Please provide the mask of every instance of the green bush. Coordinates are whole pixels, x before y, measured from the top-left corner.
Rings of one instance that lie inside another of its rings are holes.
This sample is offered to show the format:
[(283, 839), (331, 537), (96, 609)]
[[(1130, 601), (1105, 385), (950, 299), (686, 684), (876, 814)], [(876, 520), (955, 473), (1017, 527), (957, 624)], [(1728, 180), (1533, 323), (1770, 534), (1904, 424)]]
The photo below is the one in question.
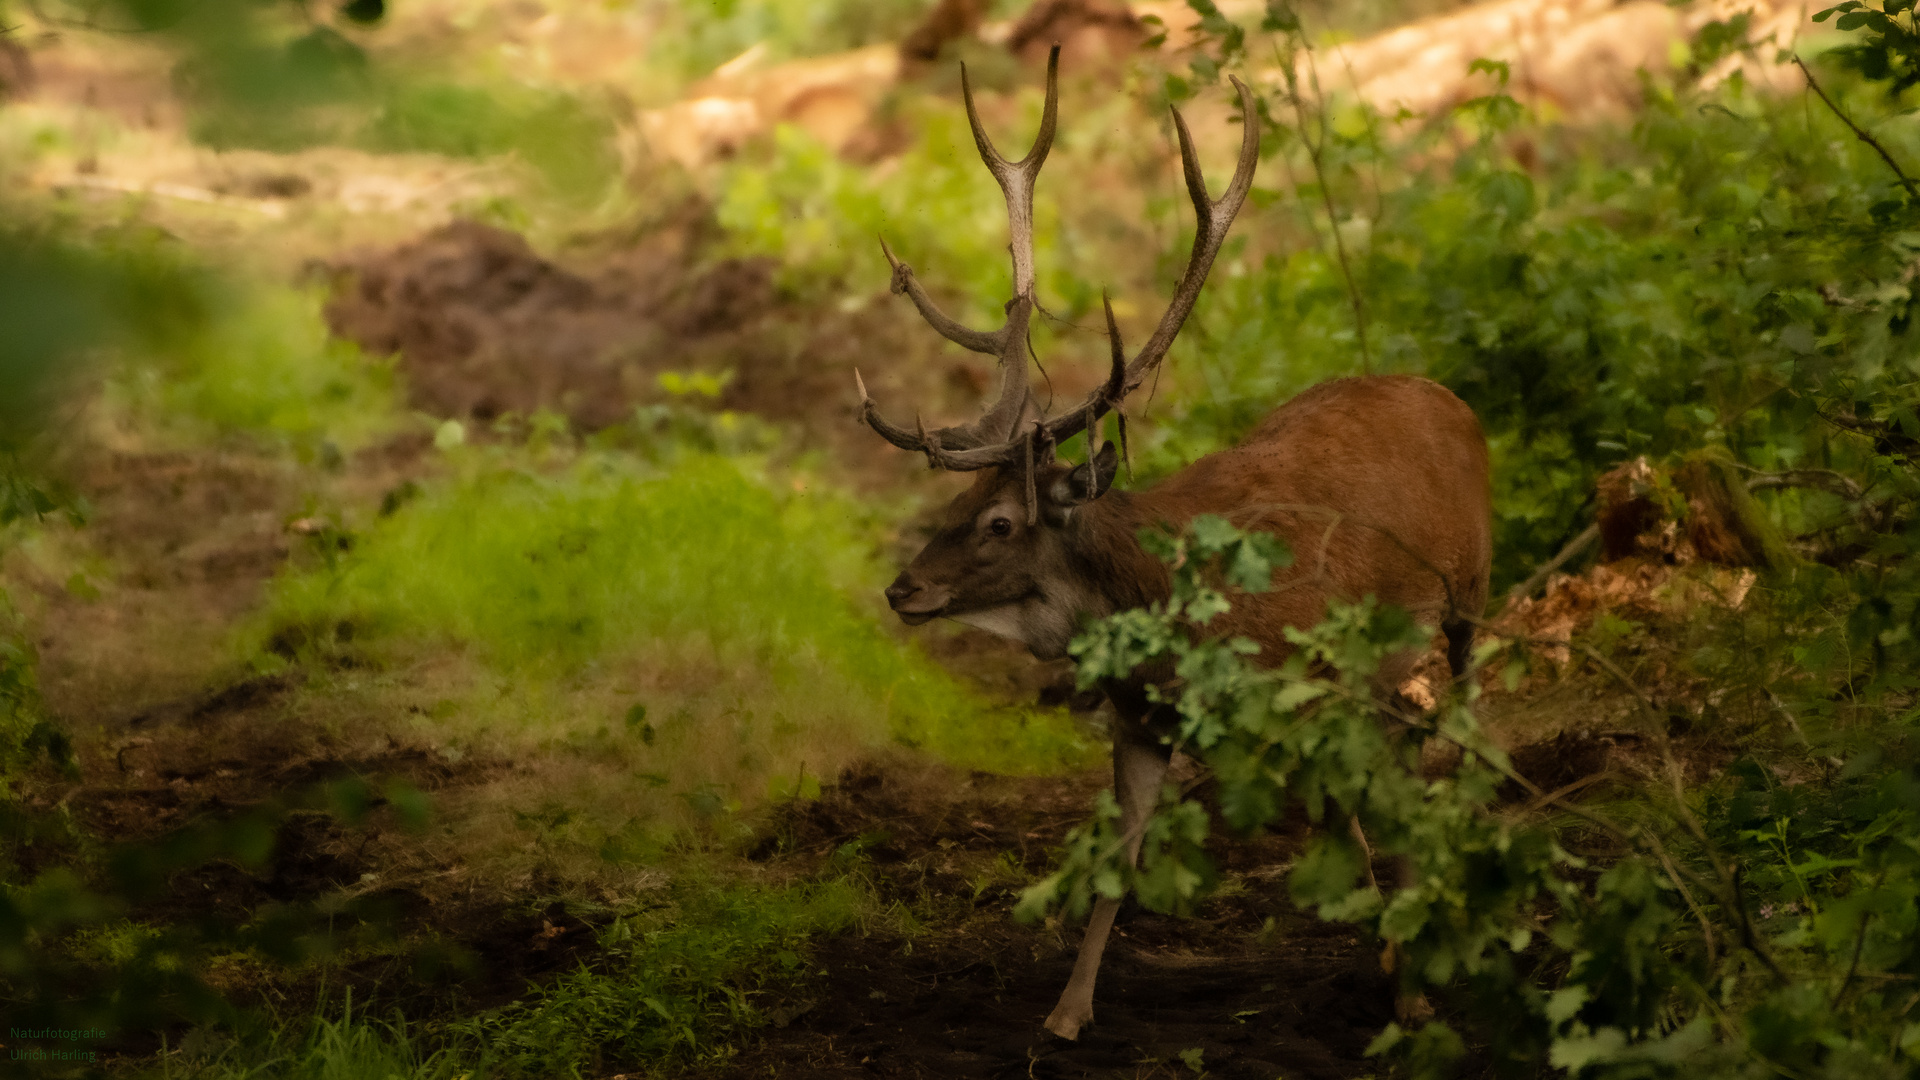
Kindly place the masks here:
[[(1744, 757), (1697, 789), (1686, 790), (1666, 732), (1669, 720), (1631, 683), (1657, 764), (1630, 800), (1597, 809), (1552, 799), (1558, 820), (1492, 811), (1502, 776), (1547, 802), (1478, 731), (1471, 707), (1479, 688), (1454, 693), (1433, 718), (1405, 714), (1376, 696), (1368, 680), (1386, 655), (1428, 645), (1432, 631), (1390, 607), (1334, 604), (1320, 626), (1286, 633), (1293, 651), (1277, 668), (1254, 668), (1252, 643), (1209, 636), (1207, 622), (1230, 605), (1219, 581), (1251, 592), (1265, 589), (1281, 553), (1213, 518), (1199, 518), (1177, 542), (1145, 533), (1176, 581), (1171, 601), (1099, 621), (1073, 643), (1083, 685), (1170, 663), (1182, 679), (1167, 695), (1178, 714), (1174, 742), (1206, 763), (1217, 779), (1220, 814), (1237, 831), (1273, 827), (1297, 804), (1319, 823), (1358, 818), (1377, 856), (1406, 858), (1416, 877), (1396, 888), (1376, 888), (1363, 873), (1368, 856), (1344, 828), (1328, 828), (1293, 865), (1286, 884), (1293, 901), (1324, 919), (1357, 924), (1404, 949), (1400, 991), (1448, 990), (1459, 1011), (1416, 1032), (1388, 1025), (1369, 1052), (1398, 1054), (1416, 1076), (1453, 1076), (1468, 1043), (1448, 1025), (1461, 1024), (1494, 1075), (1537, 1076), (1541, 1061), (1587, 1078), (1910, 1076), (1920, 1038), (1910, 983), (1920, 971), (1920, 783), (1916, 785), (1910, 642), (1883, 666), (1809, 664), (1793, 621), (1843, 612), (1850, 597), (1818, 596), (1779, 571), (1749, 621), (1787, 624), (1737, 641), (1717, 626), (1707, 635), (1740, 669), (1699, 669), (1744, 738)], [(1094, 821), (1070, 836), (1064, 866), (1022, 898), (1027, 916), (1133, 893), (1155, 910), (1187, 909), (1214, 880), (1203, 849), (1209, 815), (1170, 783), (1149, 823), (1138, 868), (1125, 865), (1118, 807), (1103, 794)], [(1464, 747), (1464, 766), (1443, 780), (1423, 781), (1408, 741), (1389, 734), (1401, 725)], [(1606, 668), (1604, 629), (1574, 644)], [(1835, 711), (1833, 693), (1851, 684), (1850, 704)], [(1483, 662), (1503, 646), (1482, 644)]]
[[(1920, 243), (1901, 181), (1829, 111), (1747, 91), (1738, 79), (1712, 92), (1647, 84), (1648, 103), (1628, 131), (1565, 131), (1531, 120), (1504, 91), (1504, 69), (1485, 64), (1500, 89), (1415, 132), (1336, 100), (1320, 115), (1308, 89), (1306, 136), (1295, 130), (1284, 90), (1263, 100), (1261, 111), (1279, 119), (1268, 147), (1298, 181), (1298, 198), (1255, 198), (1235, 230), (1269, 252), (1245, 258), (1241, 273), (1216, 271), (1170, 359), (1183, 388), (1143, 455), (1149, 476), (1236, 441), (1280, 400), (1321, 379), (1371, 370), (1427, 374), (1458, 392), (1483, 419), (1495, 457), (1497, 588), (1523, 576), (1582, 528), (1595, 475), (1632, 456), (1676, 457), (1703, 445), (1721, 445), (1748, 469), (1869, 468), (1872, 453), (1857, 432), (1910, 426), (1915, 348), (1907, 273)], [(1920, 141), (1908, 125), (1884, 125), (1883, 140), (1904, 160), (1920, 160)], [(1331, 238), (1343, 238), (1365, 319), (1358, 319)], [(1870, 122), (1881, 105), (1841, 93)], [(1316, 176), (1323, 176), (1335, 217), (1327, 218)], [(1856, 402), (1872, 402), (1872, 416), (1852, 418)], [(1269, 160), (1261, 173), (1269, 185), (1282, 163)]]

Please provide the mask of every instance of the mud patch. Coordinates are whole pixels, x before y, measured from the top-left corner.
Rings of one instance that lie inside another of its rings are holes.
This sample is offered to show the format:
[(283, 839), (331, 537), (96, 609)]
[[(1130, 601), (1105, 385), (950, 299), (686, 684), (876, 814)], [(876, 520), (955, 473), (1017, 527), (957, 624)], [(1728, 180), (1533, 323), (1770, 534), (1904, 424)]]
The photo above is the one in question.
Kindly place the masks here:
[[(656, 379), (668, 371), (731, 372), (718, 406), (792, 424), (810, 445), (825, 443), (856, 474), (883, 460), (893, 483), (915, 463), (854, 423), (854, 368), (860, 368), (870, 388), (902, 410), (922, 409), (930, 424), (968, 419), (979, 410), (992, 365), (946, 347), (902, 299), (884, 296), (884, 281), (875, 280), (871, 295), (836, 304), (803, 303), (779, 292), (770, 260), (708, 257), (701, 252), (704, 221), (660, 229), (620, 251), (583, 260), (572, 270), (539, 255), (517, 234), (468, 220), (449, 224), (400, 247), (347, 259), (334, 267), (336, 287), (324, 313), (331, 332), (378, 356), (398, 355), (413, 406), (437, 416), (484, 420), (548, 410), (564, 414), (582, 429), (596, 430), (630, 419), (636, 405), (665, 398)], [(1099, 377), (1094, 365), (1049, 364), (1058, 397), (1069, 401)]]
[(400, 355), (414, 405), (435, 415), (489, 419), (511, 412), (524, 417), (545, 409), (565, 413), (586, 428), (598, 429), (625, 419), (653, 373), (685, 364), (684, 355), (699, 339), (739, 323), (772, 302), (771, 267), (762, 261), (726, 261), (689, 277), (664, 250), (642, 251), (599, 280), (590, 280), (542, 259), (517, 234), (465, 220), (447, 225), (390, 252), (356, 260), (324, 311), (331, 332), (377, 355)]
[(1198, 1075), (1189, 1061), (1215, 1076), (1345, 1078), (1377, 1072), (1377, 1063), (1362, 1056), (1367, 1043), (1391, 1018), (1389, 982), (1357, 939), (1332, 927), (1304, 927), (1269, 946), (1249, 949), (1234, 928), (1141, 914), (1118, 927), (1105, 959), (1096, 998), (1097, 1024), (1072, 1044), (1049, 1036), (1040, 1027), (1072, 970), (1073, 952), (1038, 941), (1039, 934), (1014, 926), (968, 931), (936, 945), (872, 939), (835, 942), (826, 952), (826, 974), (803, 999), (783, 1003), (773, 1015), (789, 1019), (722, 1075), (843, 1076), (924, 1077), (1170, 1077)]
[(1196, 1075), (1195, 1065), (1220, 1077), (1352, 1077), (1378, 1070), (1361, 1051), (1391, 1018), (1391, 986), (1371, 949), (1352, 928), (1316, 922), (1283, 899), (1280, 878), (1305, 836), (1304, 822), (1291, 823), (1283, 834), (1244, 839), (1220, 833), (1211, 853), (1233, 886), (1206, 902), (1195, 919), (1124, 913), (1109, 948), (1096, 995), (1097, 1024), (1073, 1044), (1054, 1039), (1040, 1028), (1071, 971), (1080, 932), (1077, 926), (1024, 927), (1011, 918), (1013, 886), (986, 886), (967, 856), (1012, 858), (1032, 873), (1046, 870), (1067, 830), (1082, 819), (1105, 774), (1028, 780), (975, 774), (963, 777), (902, 761), (852, 768), (820, 800), (783, 809), (773, 824), (783, 857), (800, 858), (853, 849), (871, 864), (870, 878), (882, 894), (952, 912), (936, 935), (851, 937), (827, 943), (820, 949), (821, 974), (804, 989), (768, 1007), (775, 1025), (722, 1075), (937, 1077), (1123, 1077)]

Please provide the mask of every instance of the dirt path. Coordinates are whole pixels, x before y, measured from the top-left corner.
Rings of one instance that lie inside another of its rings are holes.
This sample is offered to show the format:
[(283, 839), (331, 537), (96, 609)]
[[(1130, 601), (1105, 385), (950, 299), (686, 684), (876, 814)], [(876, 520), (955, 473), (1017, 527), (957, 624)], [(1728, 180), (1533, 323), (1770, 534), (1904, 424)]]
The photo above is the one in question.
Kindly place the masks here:
[(933, 929), (911, 936), (851, 936), (825, 944), (819, 955), (823, 973), (798, 995), (768, 1008), (778, 1023), (721, 1074), (730, 1077), (1153, 1077), (1352, 1077), (1377, 1070), (1362, 1050), (1391, 1018), (1391, 988), (1372, 949), (1350, 928), (1318, 923), (1284, 899), (1283, 871), (1308, 835), (1301, 821), (1283, 835), (1246, 840), (1219, 835), (1211, 847), (1224, 887), (1190, 919), (1140, 912), (1123, 916), (1107, 955), (1096, 997), (1097, 1024), (1075, 1044), (1051, 1038), (1040, 1027), (1071, 971), (1080, 926), (1025, 926), (1012, 919), (1015, 888), (976, 876), (984, 859), (1005, 859), (1040, 873), (1106, 777), (1098, 773), (1062, 778), (957, 777), (902, 764), (855, 773), (782, 825), (793, 858), (815, 857), (851, 844), (860, 845), (876, 889), (921, 909), (952, 913)]
[(1098, 1024), (1073, 1044), (1047, 1036), (1040, 1027), (1072, 967), (1072, 954), (1013, 927), (997, 935), (971, 935), (905, 955), (897, 943), (867, 941), (858, 948), (831, 948), (830, 971), (809, 1011), (773, 1033), (725, 1075), (936, 1077), (1125, 1077), (1210, 1075), (1222, 1077), (1352, 1077), (1375, 1071), (1361, 1050), (1391, 1018), (1388, 983), (1358, 940), (1337, 927), (1292, 927), (1269, 946), (1250, 947), (1245, 929), (1210, 920), (1188, 922), (1143, 913), (1124, 925), (1107, 955), (1097, 997)]

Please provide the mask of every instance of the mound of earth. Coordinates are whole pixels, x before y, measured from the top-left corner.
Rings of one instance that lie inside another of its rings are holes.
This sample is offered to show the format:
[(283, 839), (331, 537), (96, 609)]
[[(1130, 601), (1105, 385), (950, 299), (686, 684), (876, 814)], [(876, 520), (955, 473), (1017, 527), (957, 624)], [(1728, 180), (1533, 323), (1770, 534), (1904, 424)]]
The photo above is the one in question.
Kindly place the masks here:
[(930, 417), (950, 410), (959, 418), (976, 409), (986, 373), (982, 365), (940, 354), (941, 344), (904, 303), (810, 306), (779, 294), (770, 260), (727, 258), (703, 263), (681, 236), (663, 235), (575, 271), (543, 258), (515, 233), (472, 221), (455, 221), (387, 252), (364, 255), (337, 266), (337, 287), (324, 312), (330, 331), (375, 355), (398, 355), (413, 406), (436, 416), (480, 419), (555, 410), (590, 431), (629, 419), (636, 404), (662, 398), (657, 376), (670, 371), (732, 372), (718, 405), (794, 423), (812, 432), (852, 429), (853, 367), (861, 367), (870, 386), (927, 407)]
[(435, 415), (489, 419), (508, 413), (563, 412), (585, 428), (602, 428), (626, 418), (660, 371), (695, 366), (705, 346), (731, 347), (731, 339), (773, 306), (772, 265), (764, 260), (725, 260), (695, 273), (675, 264), (669, 255), (643, 250), (591, 280), (541, 258), (515, 233), (471, 221), (457, 221), (386, 253), (354, 261), (324, 312), (331, 331), (377, 355), (399, 354), (414, 405)]
[[(580, 430), (598, 430), (631, 418), (637, 405), (664, 400), (661, 373), (695, 371), (730, 374), (715, 406), (778, 421), (797, 432), (805, 445), (825, 448), (853, 473), (887, 486), (922, 470), (918, 458), (887, 447), (855, 421), (857, 367), (875, 396), (905, 417), (918, 409), (932, 426), (976, 417), (992, 380), (992, 360), (964, 353), (923, 324), (907, 300), (885, 295), (886, 279), (878, 275), (867, 295), (794, 297), (778, 288), (775, 264), (765, 259), (705, 259), (699, 252), (703, 222), (657, 230), (628, 248), (568, 267), (538, 255), (519, 234), (476, 222), (459, 220), (385, 252), (366, 253), (335, 264), (335, 290), (324, 311), (331, 332), (378, 356), (397, 355), (412, 406), (431, 415), (487, 421), (510, 414), (525, 418), (544, 409), (566, 415)], [(1104, 375), (1103, 361), (1092, 352), (1049, 359), (1049, 393), (1067, 402), (1086, 392)]]

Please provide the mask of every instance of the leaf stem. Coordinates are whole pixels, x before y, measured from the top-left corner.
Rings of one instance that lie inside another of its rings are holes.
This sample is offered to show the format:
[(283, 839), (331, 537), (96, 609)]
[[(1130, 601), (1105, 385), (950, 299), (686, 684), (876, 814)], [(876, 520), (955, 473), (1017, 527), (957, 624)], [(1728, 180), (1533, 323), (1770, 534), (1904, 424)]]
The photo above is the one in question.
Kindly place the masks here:
[(1791, 59), (1802, 71), (1810, 88), (1827, 106), (1854, 134), (1860, 141), (1872, 148), (1895, 174), (1912, 199), (1920, 199), (1920, 189), (1899, 165), (1881, 142), (1851, 119), (1826, 93), (1817, 81), (1807, 64), (1796, 54)]

